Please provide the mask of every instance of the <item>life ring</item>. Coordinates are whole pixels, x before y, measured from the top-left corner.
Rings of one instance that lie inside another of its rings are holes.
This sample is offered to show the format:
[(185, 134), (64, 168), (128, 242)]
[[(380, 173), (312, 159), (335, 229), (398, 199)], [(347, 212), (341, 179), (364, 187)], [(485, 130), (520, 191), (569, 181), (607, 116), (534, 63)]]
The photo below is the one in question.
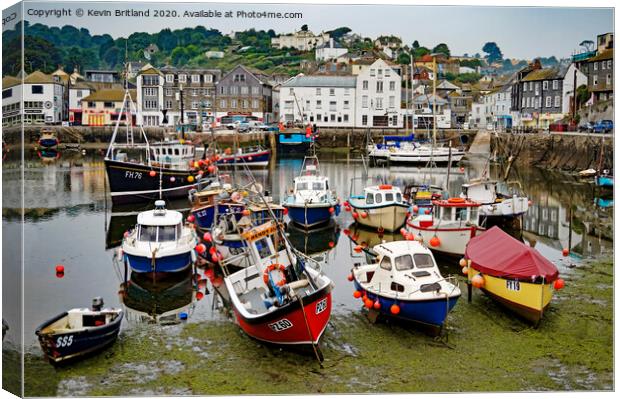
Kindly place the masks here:
[(379, 185), (379, 189), (382, 190), (389, 190), (393, 188), (393, 186), (388, 184), (381, 184), (383, 185)]
[(285, 286), (286, 282), (285, 269), (286, 269), (284, 265), (275, 263), (266, 267), (263, 273), (263, 279), (265, 284), (269, 286), (269, 276), (272, 270), (279, 270), (282, 276), (282, 279), (275, 283), (279, 287)]
[(449, 198), (448, 201), (450, 203), (465, 203), (465, 199), (464, 198), (456, 197), (452, 197), (454, 198)]

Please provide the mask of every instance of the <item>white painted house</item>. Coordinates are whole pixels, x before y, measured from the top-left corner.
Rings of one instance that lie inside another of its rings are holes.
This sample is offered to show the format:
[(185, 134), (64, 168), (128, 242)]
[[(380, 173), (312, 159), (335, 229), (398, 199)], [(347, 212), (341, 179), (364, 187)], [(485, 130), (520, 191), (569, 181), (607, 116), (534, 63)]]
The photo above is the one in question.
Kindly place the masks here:
[(279, 95), (280, 119), (285, 122), (298, 122), (315, 124), (319, 127), (355, 127), (356, 95), (356, 76), (307, 76), (299, 75), (282, 84)]
[(339, 43), (332, 38), (330, 38), (327, 42), (321, 45), (317, 46), (315, 53), (315, 57), (316, 61), (334, 60), (347, 53), (349, 51)]
[(382, 59), (378, 59), (370, 65), (364, 65), (357, 76), (356, 89), (356, 113), (355, 127), (398, 127), (403, 126), (401, 112), (401, 86), (402, 78), (395, 70)]
[(576, 67), (573, 62), (566, 70), (563, 80), (562, 85), (562, 114), (569, 114), (572, 112), (570, 108), (572, 99), (574, 95), (574, 84), (576, 79), (577, 87), (588, 84), (588, 77)]
[(65, 87), (60, 79), (36, 70), (22, 79), (8, 76), (3, 79), (2, 95), (3, 119), (3, 126), (19, 123), (21, 113), (25, 124), (57, 124), (62, 121)]
[(140, 70), (136, 80), (137, 88), (137, 99), (135, 98), (132, 100), (137, 103), (137, 117), (136, 124), (146, 126), (160, 126), (163, 116), (161, 111), (164, 107), (164, 91), (163, 87), (164, 81), (164, 76), (162, 72), (152, 67)]

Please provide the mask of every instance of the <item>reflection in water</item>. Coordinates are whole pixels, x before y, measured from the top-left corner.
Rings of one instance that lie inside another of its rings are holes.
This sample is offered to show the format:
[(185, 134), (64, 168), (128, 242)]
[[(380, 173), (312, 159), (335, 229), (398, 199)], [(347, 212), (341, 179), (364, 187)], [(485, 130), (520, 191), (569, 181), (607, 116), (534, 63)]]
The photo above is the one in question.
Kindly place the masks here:
[(334, 248), (338, 241), (340, 233), (340, 229), (337, 223), (333, 219), (330, 222), (323, 226), (311, 230), (307, 230), (290, 221), (287, 227), (288, 237), (292, 246), (296, 249), (313, 258), (325, 255)]

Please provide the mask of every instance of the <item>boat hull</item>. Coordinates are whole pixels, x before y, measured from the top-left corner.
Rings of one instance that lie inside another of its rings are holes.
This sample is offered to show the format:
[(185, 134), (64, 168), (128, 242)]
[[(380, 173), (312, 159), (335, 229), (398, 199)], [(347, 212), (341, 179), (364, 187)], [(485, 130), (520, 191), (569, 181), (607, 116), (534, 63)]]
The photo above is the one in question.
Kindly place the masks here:
[(44, 327), (65, 316), (67, 313), (65, 312), (46, 322), (37, 328), (36, 332), (42, 349), (49, 362), (53, 364), (58, 364), (73, 359), (85, 356), (101, 350), (110, 345), (117, 339), (120, 329), (123, 314), (121, 311), (114, 321), (104, 326), (86, 329), (79, 331), (63, 333), (40, 333)]
[(241, 154), (236, 156), (228, 155), (222, 157), (216, 162), (220, 166), (231, 166), (236, 164), (239, 165), (246, 165), (249, 167), (264, 167), (268, 165), (270, 158), (271, 152), (268, 150), (253, 153)]
[(613, 188), (613, 177), (607, 176), (596, 176), (595, 181), (597, 186), (602, 187), (609, 188)]
[(335, 208), (335, 206), (328, 203), (317, 206), (309, 206), (294, 204), (290, 204), (284, 203), (283, 206), (288, 209), (288, 215), (291, 221), (306, 228), (312, 228), (326, 223), (330, 221), (332, 217), (332, 212), (330, 212), (330, 208)]
[(185, 252), (183, 253), (155, 258), (154, 263), (151, 257), (138, 256), (125, 253), (129, 267), (134, 271), (138, 273), (176, 272), (184, 270), (191, 265), (192, 261), (191, 252)]
[(53, 148), (57, 146), (59, 142), (57, 138), (47, 138), (43, 139), (39, 139), (38, 143), (41, 147), (48, 148)]
[(215, 209), (216, 209), (214, 205), (209, 205), (196, 209), (191, 209), (191, 214), (194, 216), (196, 225), (199, 229), (206, 230), (212, 228), (215, 217)]
[(326, 287), (308, 296), (303, 299), (303, 312), (300, 302), (296, 300), (277, 310), (255, 319), (245, 319), (236, 308), (235, 310), (236, 321), (246, 334), (258, 340), (269, 343), (281, 345), (314, 345), (318, 344), (330, 318), (332, 305), (331, 288), (329, 284)]
[[(159, 170), (150, 166), (141, 164), (104, 159), (104, 161), (110, 187), (110, 192), (113, 204), (132, 203), (143, 202), (155, 200), (160, 198), (160, 181)], [(195, 172), (191, 170), (184, 170), (164, 169), (160, 172), (163, 174), (161, 181), (161, 197), (165, 199), (179, 198), (187, 196), (190, 189), (195, 188), (195, 183), (187, 181)], [(156, 176), (150, 176), (150, 171), (156, 171)]]
[[(423, 239), (423, 241), (432, 251), (452, 256), (464, 256), (466, 246), (470, 239), (486, 231), (479, 227), (473, 226), (451, 227), (434, 227), (436, 226), (423, 227), (414, 221), (407, 222), (407, 230), (415, 235), (420, 235)], [(430, 246), (430, 240), (436, 236), (439, 240), (439, 245), (435, 246)]]
[(460, 151), (453, 151), (451, 155), (447, 153), (436, 153), (432, 154), (429, 152), (418, 153), (414, 151), (412, 152), (390, 152), (386, 160), (391, 163), (406, 164), (425, 164), (432, 161), (437, 164), (446, 164), (450, 162), (455, 163), (460, 161), (464, 157), (464, 152)]
[(305, 133), (279, 133), (277, 136), (277, 149), (278, 153), (282, 155), (293, 154), (305, 154), (308, 150), (314, 140), (311, 138), (306, 138)]
[[(365, 291), (356, 279), (353, 284), (358, 291), (365, 292), (366, 296), (374, 302), (378, 300), (381, 306), (378, 310), (381, 315), (439, 327), (443, 325), (448, 314), (456, 304), (461, 294), (445, 298), (429, 300), (407, 300), (390, 298), (385, 296), (379, 295), (370, 291)], [(399, 305), (400, 312), (396, 315), (391, 313), (390, 307), (395, 304)]]
[(484, 293), (509, 310), (530, 322), (536, 324), (541, 320), (545, 311), (548, 307), (552, 298), (552, 283), (545, 284), (520, 281), (493, 276), (479, 272), (470, 266), (468, 273), (469, 282), (476, 274), (481, 274), (484, 279), (484, 284), (481, 289)]
[[(376, 229), (382, 229), (391, 232), (396, 231), (402, 227), (405, 222), (407, 215), (408, 207), (403, 205), (391, 205), (380, 207), (368, 207), (360, 208), (351, 204), (351, 206), (355, 212), (359, 215), (355, 221), (361, 225)], [(365, 218), (361, 213), (365, 213)]]

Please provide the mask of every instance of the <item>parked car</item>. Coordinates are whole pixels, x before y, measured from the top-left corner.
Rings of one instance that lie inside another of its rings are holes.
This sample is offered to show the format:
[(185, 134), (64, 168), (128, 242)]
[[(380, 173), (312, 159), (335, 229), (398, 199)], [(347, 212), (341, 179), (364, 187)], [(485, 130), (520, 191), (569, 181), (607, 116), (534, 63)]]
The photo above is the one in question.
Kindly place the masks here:
[(596, 133), (607, 133), (612, 131), (613, 129), (613, 121), (611, 120), (600, 120), (595, 123), (593, 127), (593, 131)]
[(583, 121), (579, 124), (578, 129), (578, 131), (581, 132), (592, 132), (593, 130), (594, 125), (592, 122), (588, 121)]

